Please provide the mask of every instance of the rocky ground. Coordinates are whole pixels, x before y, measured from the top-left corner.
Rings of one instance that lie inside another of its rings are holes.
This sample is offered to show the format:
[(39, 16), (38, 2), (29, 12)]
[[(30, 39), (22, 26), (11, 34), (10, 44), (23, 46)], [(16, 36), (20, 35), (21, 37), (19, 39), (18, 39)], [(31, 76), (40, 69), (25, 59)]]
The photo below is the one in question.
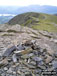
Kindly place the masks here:
[(33, 29), (26, 27), (21, 27), (21, 26), (17, 24), (18, 25), (9, 26), (5, 24), (3, 25), (1, 25), (0, 30), (0, 76), (57, 76), (57, 34), (53, 33), (50, 33), (46, 31), (33, 30)]

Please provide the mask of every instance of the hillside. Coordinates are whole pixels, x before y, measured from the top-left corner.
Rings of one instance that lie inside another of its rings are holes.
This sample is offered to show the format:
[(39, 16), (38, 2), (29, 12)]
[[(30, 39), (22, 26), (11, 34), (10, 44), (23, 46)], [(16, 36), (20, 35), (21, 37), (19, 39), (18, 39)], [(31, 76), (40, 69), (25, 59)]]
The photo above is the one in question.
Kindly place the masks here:
[(23, 26), (27, 26), (32, 28), (35, 29), (39, 30), (37, 29), (41, 30), (45, 30), (51, 32), (57, 32), (57, 16), (51, 15), (40, 13), (29, 12), (27, 13), (21, 14), (16, 16), (9, 21), (8, 24), (12, 25), (19, 24)]

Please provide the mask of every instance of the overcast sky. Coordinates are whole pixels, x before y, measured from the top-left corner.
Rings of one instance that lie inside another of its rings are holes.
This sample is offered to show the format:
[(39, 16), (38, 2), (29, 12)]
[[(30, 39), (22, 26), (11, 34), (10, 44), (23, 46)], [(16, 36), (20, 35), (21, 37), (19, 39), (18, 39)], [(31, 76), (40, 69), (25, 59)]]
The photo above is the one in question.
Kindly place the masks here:
[(0, 5), (5, 6), (3, 5), (10, 6), (25, 6), (38, 4), (36, 5), (48, 5), (57, 6), (57, 0), (0, 0)]

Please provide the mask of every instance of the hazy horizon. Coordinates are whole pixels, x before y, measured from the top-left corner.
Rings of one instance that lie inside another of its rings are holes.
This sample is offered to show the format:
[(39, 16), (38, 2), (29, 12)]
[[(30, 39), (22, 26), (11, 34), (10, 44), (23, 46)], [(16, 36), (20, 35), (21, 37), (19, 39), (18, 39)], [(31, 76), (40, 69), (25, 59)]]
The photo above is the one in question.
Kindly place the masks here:
[(55, 6), (57, 6), (57, 0), (46, 0), (48, 1), (44, 0), (0, 0), (0, 6), (23, 6), (36, 5), (42, 5), (40, 6), (44, 5)]

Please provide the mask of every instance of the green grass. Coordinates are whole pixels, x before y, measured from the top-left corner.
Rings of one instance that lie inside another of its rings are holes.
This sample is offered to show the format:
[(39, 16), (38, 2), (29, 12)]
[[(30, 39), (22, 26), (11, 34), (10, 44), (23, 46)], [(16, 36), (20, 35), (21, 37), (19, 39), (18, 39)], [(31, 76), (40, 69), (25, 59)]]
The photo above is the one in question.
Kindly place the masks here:
[[(57, 24), (57, 16), (45, 14), (41, 14), (41, 12), (38, 17), (39, 18), (33, 17), (32, 18), (32, 19), (27, 21), (26, 24), (27, 27), (29, 23), (31, 28), (32, 27), (34, 29), (41, 30), (45, 30), (49, 32), (57, 32), (57, 26), (53, 25), (56, 24)], [(35, 22), (37, 19), (39, 20), (38, 23), (31, 24), (31, 23), (34, 19)], [(25, 26), (24, 23), (23, 25)]]
[(31, 23), (31, 27), (34, 29), (39, 30), (45, 30), (49, 32), (57, 32), (57, 26), (54, 25), (55, 23), (57, 25), (57, 16), (50, 15), (46, 14), (40, 14), (38, 18), (34, 18), (36, 19), (34, 20), (39, 19), (39, 22), (34, 24), (33, 26)]
[(57, 26), (54, 25), (57, 25), (57, 16), (51, 15), (41, 13), (37, 13), (31, 12), (30, 13), (26, 13), (19, 15), (15, 17), (10, 21), (9, 20), (9, 24), (13, 24), (11, 25), (15, 24), (19, 24), (23, 26), (27, 26), (33, 28), (34, 29), (45, 30), (49, 32), (57, 32)]
[(41, 23), (37, 24), (39, 25), (32, 25), (32, 28), (38, 30), (44, 30), (45, 32), (45, 30), (49, 32), (57, 32), (57, 27), (51, 24), (47, 23), (43, 23), (45, 22)]
[(21, 25), (23, 26), (27, 26), (31, 24), (32, 20), (30, 20), (32, 19), (28, 20), (23, 24)]

